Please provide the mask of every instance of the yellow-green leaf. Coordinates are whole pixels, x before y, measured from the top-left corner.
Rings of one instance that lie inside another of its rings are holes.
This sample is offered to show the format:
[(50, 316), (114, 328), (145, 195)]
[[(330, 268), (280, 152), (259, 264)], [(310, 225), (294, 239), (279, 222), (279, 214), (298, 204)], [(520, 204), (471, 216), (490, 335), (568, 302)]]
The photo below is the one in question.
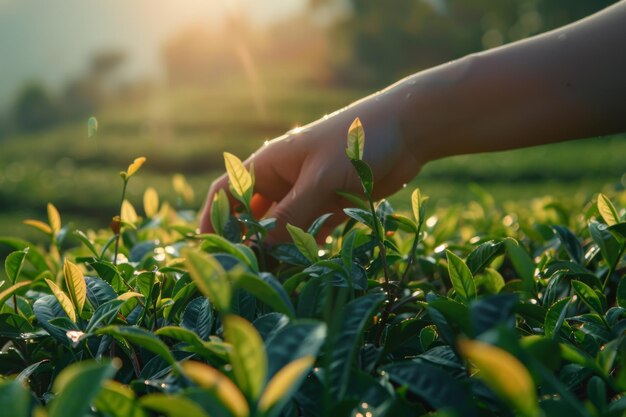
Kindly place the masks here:
[(82, 312), (85, 303), (87, 291), (84, 276), (79, 267), (66, 259), (65, 260), (63, 268), (65, 283), (72, 301), (75, 306), (79, 316)]
[(25, 281), (23, 281), (12, 285), (4, 290), (5, 291), (0, 292), (0, 306), (12, 295), (18, 290), (23, 287), (30, 285), (33, 282), (29, 280)]
[(218, 310), (223, 312), (228, 310), (230, 304), (232, 291), (230, 283), (221, 264), (210, 255), (204, 252), (188, 250), (182, 253), (186, 260), (185, 264), (192, 279), (203, 294), (208, 297)]
[(49, 225), (41, 221), (32, 219), (28, 219), (23, 221), (23, 224), (25, 224), (35, 228), (41, 231), (46, 234), (52, 234), (52, 230)]
[(318, 251), (318, 247), (314, 237), (304, 231), (300, 228), (287, 223), (286, 227), (295, 244), (298, 249), (311, 263), (315, 263), (319, 258)]
[(133, 298), (143, 298), (143, 295), (137, 292), (129, 291), (120, 295), (116, 298), (117, 300), (126, 301)]
[(413, 192), (411, 196), (411, 202), (413, 214), (417, 224), (419, 225), (421, 220), (421, 200), (420, 191), (417, 187)]
[(184, 175), (180, 174), (175, 174), (172, 178), (173, 187), (176, 193), (183, 198), (183, 200), (189, 203), (193, 202), (194, 197), (194, 193), (193, 189), (189, 184), (186, 179)]
[(148, 187), (145, 191), (143, 197), (144, 212), (148, 218), (152, 218), (158, 213), (159, 207), (159, 197), (157, 191), (152, 187)]
[(271, 408), (282, 399), (290, 392), (298, 388), (298, 382), (307, 370), (312, 366), (315, 361), (315, 356), (305, 356), (293, 361), (278, 371), (275, 375), (269, 382), (260, 399), (258, 407), (260, 411), (265, 412)]
[(182, 364), (182, 368), (185, 374), (200, 387), (213, 390), (215, 394), (228, 409), (237, 417), (247, 417), (250, 411), (245, 397), (233, 382), (227, 376), (215, 369), (203, 363), (189, 360)]
[(480, 377), (492, 391), (515, 407), (523, 416), (534, 417), (539, 415), (539, 411), (535, 385), (529, 372), (518, 359), (506, 351), (497, 347), (482, 342), (466, 340), (459, 340), (459, 351), (480, 370), (476, 377)]
[(597, 207), (600, 214), (608, 226), (611, 226), (615, 224), (620, 223), (620, 218), (616, 209), (611, 202), (604, 194), (600, 193), (597, 200)]
[(244, 165), (240, 159), (231, 153), (225, 152), (223, 154), (228, 177), (229, 179), (229, 184), (234, 196), (243, 201), (247, 195), (251, 193), (253, 185), (251, 174), (246, 169)]
[(76, 322), (76, 314), (74, 306), (72, 302), (68, 296), (51, 280), (46, 278), (45, 280), (52, 292), (55, 297), (59, 302), (61, 306), (72, 322)]
[(232, 349), (229, 353), (234, 374), (237, 384), (248, 397), (254, 400), (258, 399), (262, 391), (267, 373), (267, 359), (264, 347), (263, 340), (252, 324), (238, 316), (230, 315), (223, 318), (225, 340), (232, 345)]
[(137, 172), (145, 162), (147, 158), (143, 157), (138, 157), (129, 165), (127, 170), (126, 173), (126, 177), (129, 178)]
[(213, 228), (217, 234), (222, 235), (224, 231), (224, 228), (229, 219), (230, 215), (230, 206), (227, 195), (223, 189), (220, 189), (214, 196), (211, 207), (210, 217)]
[(58, 211), (54, 205), (50, 203), (48, 203), (47, 208), (48, 217), (50, 226), (54, 234), (58, 233), (61, 228), (61, 220), (60, 215)]
[(348, 133), (346, 153), (350, 159), (358, 160), (362, 160), (364, 147), (365, 136), (363, 127), (359, 118), (357, 117), (352, 123), (349, 128)]
[(133, 224), (137, 222), (138, 218), (136, 211), (133, 206), (128, 200), (123, 200), (121, 207), (121, 221), (124, 223)]

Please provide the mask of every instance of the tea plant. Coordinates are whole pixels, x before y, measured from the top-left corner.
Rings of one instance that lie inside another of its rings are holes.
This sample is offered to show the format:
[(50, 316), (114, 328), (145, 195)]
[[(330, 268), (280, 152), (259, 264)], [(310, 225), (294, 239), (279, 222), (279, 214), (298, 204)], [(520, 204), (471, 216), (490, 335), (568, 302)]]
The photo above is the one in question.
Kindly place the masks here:
[[(320, 216), (307, 230), (287, 225), (293, 241), (266, 248), (263, 239), (276, 224), (273, 219), (255, 220), (250, 209), (255, 174), (233, 155), (224, 154), (232, 195), (241, 206), (233, 209), (224, 190), (216, 194), (210, 211), (215, 234), (198, 234), (186, 214), (160, 202), (155, 189), (146, 189), (142, 218), (122, 194), (122, 203), (109, 231), (72, 231), (81, 246), (68, 249), (64, 242), (70, 231), (53, 205), (48, 205), (48, 222), (26, 220), (50, 238), (46, 249), (12, 237), (1, 237), (0, 243), (15, 250), (5, 259), (5, 279), (0, 291), (0, 411), (6, 416), (186, 416), (288, 416), (623, 416), (626, 412), (626, 287), (624, 209), (617, 209), (604, 194), (576, 212), (554, 203), (522, 216), (502, 212), (486, 194), (463, 213), (453, 209), (427, 215), (426, 199), (416, 189), (411, 196), (412, 217), (396, 212), (387, 201), (373, 202), (373, 173), (362, 158), (366, 135), (358, 118), (349, 129), (346, 153), (362, 182), (363, 195), (342, 194), (358, 207), (345, 209), (348, 221), (334, 231), (321, 248), (315, 241), (329, 215)], [(122, 175), (124, 189), (145, 160), (138, 158)], [(560, 224), (536, 218), (553, 218), (556, 211)]]

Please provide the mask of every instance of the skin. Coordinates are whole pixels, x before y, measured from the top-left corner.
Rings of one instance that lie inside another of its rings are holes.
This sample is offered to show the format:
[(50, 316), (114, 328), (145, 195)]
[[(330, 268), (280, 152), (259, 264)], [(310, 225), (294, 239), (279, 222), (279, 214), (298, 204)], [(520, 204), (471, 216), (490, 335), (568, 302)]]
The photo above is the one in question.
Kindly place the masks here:
[[(362, 193), (359, 181), (345, 153), (347, 129), (357, 116), (362, 120), (366, 137), (364, 159), (372, 169), (375, 180), (374, 198), (383, 198), (395, 192), (417, 175), (423, 165), (431, 161), (451, 155), (504, 150), (622, 132), (626, 130), (626, 0), (575, 23), (528, 39), (476, 54), (415, 74), (324, 118), (272, 140), (247, 159), (246, 164), (254, 163), (256, 181), (252, 209), (256, 217), (276, 217), (279, 225), (269, 235), (270, 242), (290, 241), (284, 225), (289, 223), (305, 229), (322, 213), (334, 213), (322, 237), (344, 219), (342, 209), (349, 204), (336, 194), (336, 189)], [(219, 188), (228, 191), (228, 178), (223, 175), (211, 184), (200, 222), (201, 232), (212, 232), (209, 206)]]

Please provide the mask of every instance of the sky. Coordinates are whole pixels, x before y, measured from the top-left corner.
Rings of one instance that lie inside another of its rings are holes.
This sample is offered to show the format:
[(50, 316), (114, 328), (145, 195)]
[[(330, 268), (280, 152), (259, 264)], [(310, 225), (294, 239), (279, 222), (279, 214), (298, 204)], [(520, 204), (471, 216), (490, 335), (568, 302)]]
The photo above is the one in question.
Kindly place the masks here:
[(40, 80), (55, 89), (71, 78), (85, 72), (90, 58), (95, 51), (106, 49), (126, 51), (127, 58), (125, 65), (129, 75), (148, 75), (157, 78), (161, 72), (159, 56), (162, 43), (190, 24), (219, 25), (221, 19), (229, 13), (242, 13), (253, 22), (261, 26), (303, 11), (307, 4), (306, 0), (41, 0), (0, 0), (0, 111), (7, 108), (19, 87), (29, 80)]

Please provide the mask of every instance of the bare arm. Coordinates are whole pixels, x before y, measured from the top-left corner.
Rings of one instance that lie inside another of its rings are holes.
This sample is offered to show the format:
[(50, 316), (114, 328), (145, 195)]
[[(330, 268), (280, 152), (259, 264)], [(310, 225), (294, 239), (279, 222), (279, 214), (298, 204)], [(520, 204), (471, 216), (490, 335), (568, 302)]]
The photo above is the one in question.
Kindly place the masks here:
[(535, 37), (467, 57), (456, 62), (414, 75), (393, 86), (394, 94), (412, 93), (413, 101), (407, 107), (403, 117), (404, 130), (414, 152), (424, 162), (448, 155), (509, 149), (626, 131), (626, 2), (622, 1), (594, 15), (575, 23)]
[[(342, 220), (342, 209), (346, 203), (335, 192), (340, 189), (361, 192), (360, 183), (344, 152), (347, 129), (356, 116), (362, 119), (366, 134), (364, 158), (372, 168), (376, 181), (374, 198), (390, 195), (415, 176), (423, 165), (432, 160), (456, 154), (496, 151), (626, 131), (626, 0), (586, 19), (548, 33), (435, 67), (406, 78), (379, 93), (365, 98), (327, 117), (276, 139), (248, 158), (247, 163), (254, 162), (256, 178), (255, 195), (252, 208), (256, 216), (266, 214), (277, 218), (279, 225), (270, 237), (275, 241), (289, 240), (284, 226), (287, 222), (305, 228), (319, 215), (328, 212), (337, 213), (330, 227)], [(209, 205), (218, 189), (229, 189), (224, 175), (212, 184), (201, 220), (201, 231), (211, 231)]]

